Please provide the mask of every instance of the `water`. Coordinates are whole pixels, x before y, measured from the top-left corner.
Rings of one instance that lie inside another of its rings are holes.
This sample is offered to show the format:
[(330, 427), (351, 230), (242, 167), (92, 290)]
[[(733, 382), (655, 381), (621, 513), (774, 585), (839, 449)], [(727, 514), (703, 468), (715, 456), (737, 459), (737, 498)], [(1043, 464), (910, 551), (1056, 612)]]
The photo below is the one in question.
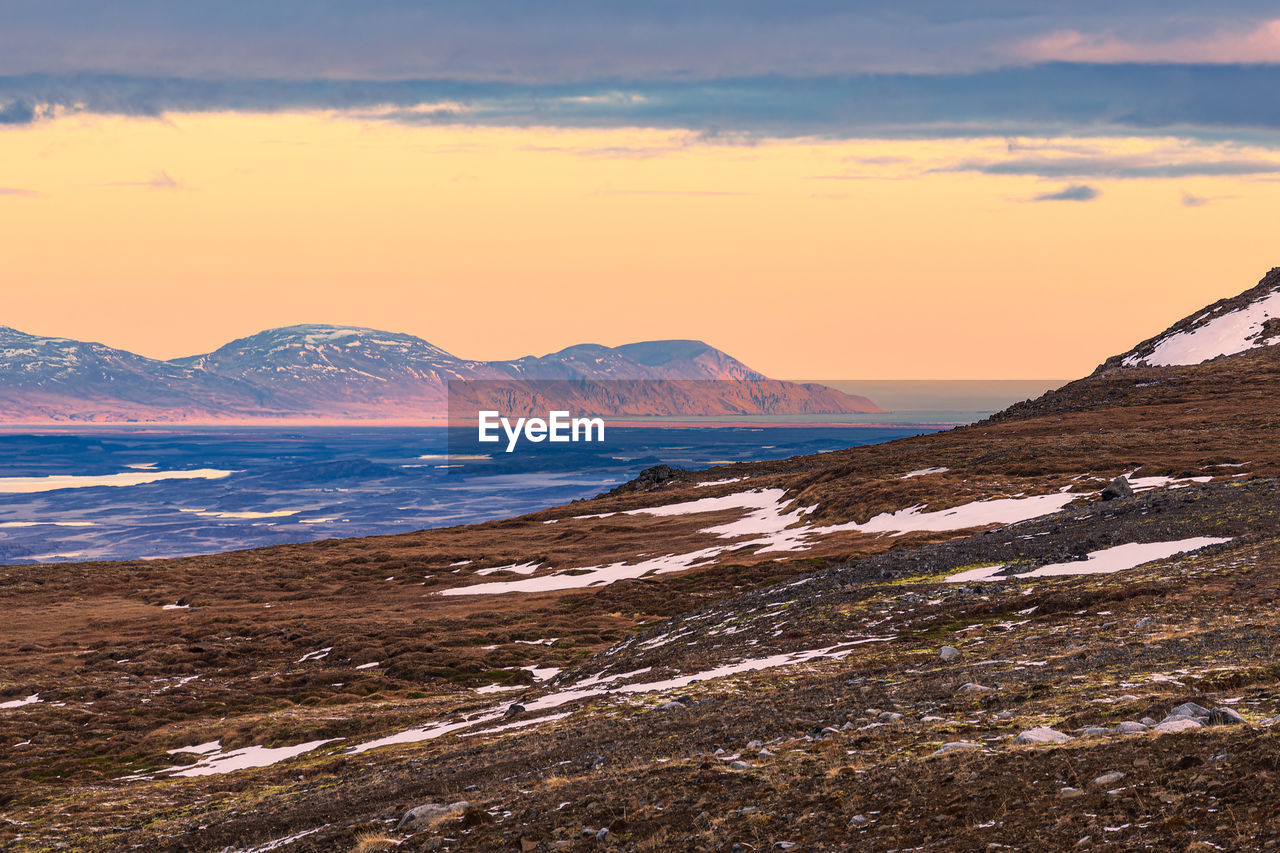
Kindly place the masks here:
[(728, 462), (773, 459), (876, 443), (935, 430), (928, 426), (789, 426), (748, 424), (697, 428), (610, 425), (605, 444), (525, 448), (511, 454), (450, 446), (444, 428), (115, 427), (42, 430), (0, 435), (0, 563), (167, 557), (331, 538), (402, 532), (506, 517), (598, 494), (659, 462), (695, 470)]

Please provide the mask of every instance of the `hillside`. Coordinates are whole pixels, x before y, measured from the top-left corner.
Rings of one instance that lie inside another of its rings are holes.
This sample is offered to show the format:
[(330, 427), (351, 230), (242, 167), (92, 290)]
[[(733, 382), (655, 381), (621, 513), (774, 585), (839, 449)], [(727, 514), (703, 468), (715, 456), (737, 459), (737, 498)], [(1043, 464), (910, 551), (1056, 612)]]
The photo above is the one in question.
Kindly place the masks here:
[(1280, 675), (1274, 661), (1280, 591), (1280, 347), (1258, 346), (1191, 365), (1151, 366), (1119, 360), (1091, 376), (973, 426), (836, 453), (643, 478), (635, 488), (505, 521), (368, 539), (339, 540), (188, 559), (0, 568), (0, 600), (9, 624), (0, 648), (0, 744), (18, 744), (0, 775), (0, 841), (18, 849), (327, 850), (887, 850), (1272, 849)]
[[(611, 348), (587, 343), (544, 356), (490, 362), (461, 359), (415, 336), (354, 327), (304, 325), (269, 330), (231, 342), (210, 353), (161, 362), (97, 344), (33, 336), (0, 326), (0, 423), (220, 421), (441, 421), (447, 410), (447, 383), (458, 380), (520, 382), (568, 380), (579, 384), (575, 391), (544, 384), (538, 405), (576, 406), (579, 412), (619, 414), (706, 415), (727, 414), (870, 413), (882, 411), (869, 400), (821, 386), (770, 380), (722, 352), (699, 341), (652, 341)], [(617, 411), (609, 382), (648, 382), (644, 406)]]

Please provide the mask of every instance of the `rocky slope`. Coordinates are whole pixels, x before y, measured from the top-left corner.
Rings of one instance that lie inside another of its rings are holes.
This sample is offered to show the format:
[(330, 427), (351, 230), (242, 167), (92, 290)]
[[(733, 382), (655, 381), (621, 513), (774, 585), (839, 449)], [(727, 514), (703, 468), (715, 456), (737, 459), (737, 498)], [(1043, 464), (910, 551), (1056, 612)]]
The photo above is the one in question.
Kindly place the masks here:
[[(654, 341), (613, 348), (584, 344), (545, 356), (490, 362), (460, 359), (418, 337), (363, 328), (305, 325), (268, 330), (230, 343), (211, 353), (161, 362), (97, 344), (37, 337), (0, 327), (0, 422), (254, 420), (438, 420), (445, 415), (447, 382), (454, 380), (502, 381), (512, 390), (533, 379), (544, 383), (536, 391), (539, 414), (549, 406), (572, 407), (581, 413), (640, 414), (758, 414), (879, 412), (873, 402), (821, 386), (772, 381), (720, 351), (698, 341)], [(636, 382), (628, 397), (644, 399), (642, 404), (620, 410), (608, 383)], [(575, 388), (547, 384), (563, 380), (577, 383)]]
[(649, 476), (636, 488), (498, 523), (178, 560), (0, 568), (6, 627), (0, 650), (0, 843), (15, 849), (250, 851), (625, 850), (1272, 850), (1280, 768), (1274, 747), (1280, 688), (1274, 650), (1280, 626), (1280, 422), (1275, 417), (1280, 348), (1260, 347), (1193, 365), (1114, 367), (974, 426), (868, 447), (773, 462)]

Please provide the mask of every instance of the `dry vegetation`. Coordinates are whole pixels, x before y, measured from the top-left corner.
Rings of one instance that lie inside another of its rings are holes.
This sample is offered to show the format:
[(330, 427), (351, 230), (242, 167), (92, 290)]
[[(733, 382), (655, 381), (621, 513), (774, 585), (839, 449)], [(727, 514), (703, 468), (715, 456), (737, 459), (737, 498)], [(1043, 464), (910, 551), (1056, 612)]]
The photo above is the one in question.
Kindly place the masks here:
[[(42, 702), (0, 711), (0, 845), (19, 850), (240, 850), (299, 834), (280, 850), (522, 850), (762, 850), (784, 841), (803, 849), (1018, 849), (1270, 849), (1269, 821), (1279, 779), (1273, 730), (1259, 724), (1280, 712), (1276, 483), (1280, 468), (1276, 393), (1280, 356), (1265, 350), (1192, 368), (1108, 370), (976, 426), (872, 447), (681, 477), (658, 488), (463, 528), (164, 561), (0, 568), (0, 702), (39, 693)], [(475, 570), (537, 559), (559, 568), (697, 550), (715, 540), (698, 531), (741, 514), (571, 518), (767, 486), (781, 488), (824, 523), (856, 520), (926, 502), (932, 509), (983, 498), (1074, 488), (1083, 508), (1019, 531), (1046, 544), (1006, 553), (1005, 536), (836, 534), (798, 553), (727, 552), (711, 566), (580, 590), (527, 595), (440, 597), (441, 589), (504, 578)], [(561, 706), (566, 718), (491, 735), (455, 736), (356, 754), (342, 751), (349, 743), (485, 709), (496, 699), (473, 690), (486, 685), (521, 687), (497, 699), (541, 695), (528, 666), (564, 668), (561, 686), (598, 672), (652, 667), (653, 678), (870, 635), (895, 640), (864, 645), (848, 657), (700, 682), (662, 694), (610, 695)], [(1078, 544), (1184, 536), (1231, 535), (1231, 545), (1114, 576), (943, 585), (941, 573), (986, 562), (1047, 559)], [(1057, 747), (1011, 747), (1009, 737), (1038, 724), (1063, 730), (1163, 714), (1185, 700), (1233, 704), (1251, 723), (1180, 734), (1078, 738)], [(223, 747), (284, 746), (333, 737), (345, 740), (270, 767), (192, 779), (152, 778), (148, 772), (198, 759), (166, 751), (220, 738)], [(1106, 478), (1141, 467), (1141, 475), (1215, 476), (1215, 485), (1101, 505), (1089, 494)], [(398, 825), (413, 805), (470, 803), (429, 826)], [(642, 640), (700, 625), (679, 642), (644, 649)], [(1088, 782), (1113, 769), (1126, 775), (1114, 795)], [(972, 741), (982, 748), (933, 757), (942, 742)], [(748, 482), (694, 489), (694, 480), (748, 476)], [(955, 692), (970, 680), (994, 689), (974, 699)], [(962, 650), (957, 664), (937, 660), (943, 643)], [(902, 473), (933, 466), (948, 472), (901, 480)], [(768, 622), (758, 611), (769, 604), (786, 617)], [(1059, 799), (1065, 786), (1082, 788), (1079, 799)]]

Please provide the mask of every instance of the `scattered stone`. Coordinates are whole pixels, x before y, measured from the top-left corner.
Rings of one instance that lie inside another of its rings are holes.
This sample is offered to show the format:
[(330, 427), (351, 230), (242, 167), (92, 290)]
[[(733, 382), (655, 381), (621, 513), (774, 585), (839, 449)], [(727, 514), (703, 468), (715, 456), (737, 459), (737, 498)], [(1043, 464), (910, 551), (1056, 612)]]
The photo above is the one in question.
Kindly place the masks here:
[(1247, 723), (1244, 717), (1233, 709), (1224, 707), (1217, 707), (1212, 710), (1208, 718), (1208, 725), (1238, 725)]
[(1150, 727), (1140, 722), (1126, 721), (1119, 724), (1116, 729), (1117, 733), (1126, 735), (1133, 734), (1141, 734), (1147, 732)]
[(673, 700), (664, 703), (658, 706), (659, 710), (669, 711), (684, 710), (687, 708), (683, 703)]
[(1136, 622), (1134, 626), (1135, 630), (1142, 630), (1155, 624), (1156, 621), (1154, 617), (1143, 617)]
[(1127, 498), (1133, 496), (1133, 490), (1125, 476), (1119, 476), (1110, 482), (1101, 492), (1101, 498), (1105, 501)]
[(1071, 740), (1071, 736), (1047, 727), (1036, 727), (1020, 733), (1013, 741), (1014, 745), (1032, 744), (1061, 743)]
[(749, 750), (758, 750), (762, 749), (764, 745), (762, 741), (758, 740), (753, 740), (748, 743), (746, 748)]
[(1061, 789), (1058, 794), (1059, 799), (1067, 800), (1074, 799), (1084, 796), (1084, 790), (1068, 786)]
[(849, 820), (849, 826), (854, 827), (861, 827), (869, 825), (871, 821), (864, 815), (860, 814), (856, 814)]
[(1100, 788), (1104, 788), (1121, 781), (1125, 776), (1124, 772), (1113, 771), (1101, 775), (1092, 780), (1089, 787)]
[(964, 741), (957, 741), (944, 744), (932, 753), (932, 755), (940, 755), (957, 751), (963, 751), (981, 749), (981, 745), (972, 742)]
[(799, 845), (795, 842), (785, 841), (775, 842), (774, 849), (783, 850), (790, 850), (795, 848)]
[(1086, 726), (1079, 730), (1080, 735), (1085, 737), (1111, 735), (1113, 730), (1100, 726)]
[(962, 657), (962, 653), (954, 646), (946, 645), (941, 648), (939, 656), (942, 662), (947, 663), (953, 663), (957, 661)]
[(595, 835), (595, 840), (599, 843), (606, 841), (610, 833), (609, 827), (602, 827)]
[(899, 713), (886, 711), (881, 713), (878, 718), (881, 722), (890, 723), (897, 723), (903, 721), (903, 714)]
[(737, 770), (746, 770), (751, 769), (752, 765), (745, 761), (741, 760), (736, 760), (730, 763), (730, 768)]
[(760, 758), (769, 758), (776, 757), (776, 753), (773, 752), (767, 748), (761, 748), (757, 753)]
[(1139, 722), (1149, 728), (1153, 727), (1158, 724), (1158, 721), (1150, 717), (1143, 717)]
[(422, 804), (411, 809), (404, 814), (397, 825), (398, 831), (408, 828), (426, 826), (450, 816), (464, 812), (471, 803), (464, 801), (460, 801), (451, 804), (431, 803)]

